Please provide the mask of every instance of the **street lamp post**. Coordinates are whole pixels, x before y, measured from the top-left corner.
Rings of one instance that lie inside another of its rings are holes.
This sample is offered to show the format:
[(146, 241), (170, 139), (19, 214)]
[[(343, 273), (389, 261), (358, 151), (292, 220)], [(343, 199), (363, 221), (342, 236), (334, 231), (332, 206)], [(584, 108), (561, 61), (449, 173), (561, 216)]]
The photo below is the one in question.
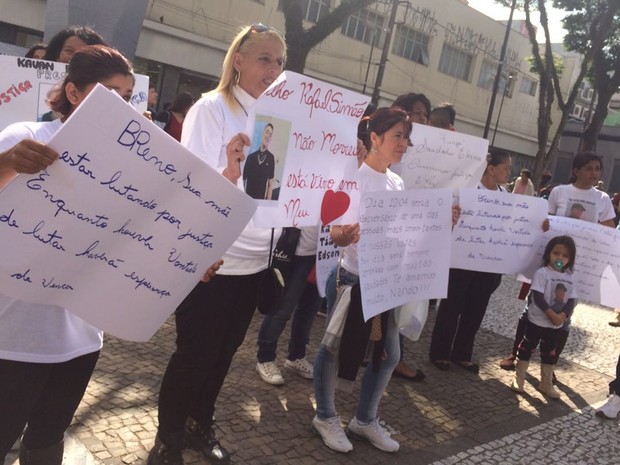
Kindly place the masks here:
[(510, 89), (511, 83), (515, 76), (511, 73), (508, 75), (508, 79), (503, 92), (502, 97), (500, 101), (500, 106), (499, 108), (495, 126), (492, 140), (491, 142), (491, 146), (494, 146), (495, 139), (502, 110), (505, 98)]
[(370, 68), (372, 60), (373, 53), (376, 43), (376, 35), (377, 37), (376, 29), (372, 29), (373, 33), (371, 46), (367, 67), (364, 83), (363, 87), (362, 94), (365, 95), (369, 73)]
[(511, 9), (508, 22), (507, 21), (505, 36), (500, 55), (500, 58), (495, 78), (486, 121), (484, 129), (483, 138), (487, 139), (491, 122), (497, 93), (501, 76), (503, 65), (506, 59), (506, 55), (508, 43), (514, 11), (516, 7), (516, 0), (512, 0)]
[(384, 43), (378, 69), (371, 101), (373, 105), (377, 106), (380, 95), (381, 87), (388, 55), (391, 38), (396, 18), (398, 4), (402, 1), (400, 0), (392, 0), (392, 7), (387, 29)]

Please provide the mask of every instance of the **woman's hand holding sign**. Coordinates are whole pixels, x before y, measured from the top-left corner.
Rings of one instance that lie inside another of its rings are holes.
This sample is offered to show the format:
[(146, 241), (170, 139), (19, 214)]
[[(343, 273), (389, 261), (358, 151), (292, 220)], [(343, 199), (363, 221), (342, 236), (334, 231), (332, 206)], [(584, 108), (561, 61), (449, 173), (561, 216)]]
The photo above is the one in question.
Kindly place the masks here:
[(204, 273), (201, 279), (202, 282), (209, 282), (216, 274), (219, 269), (223, 264), (224, 263), (223, 259), (220, 259), (220, 260), (211, 265), (208, 270)]
[(233, 137), (227, 145), (226, 149), (227, 161), (227, 166), (221, 174), (235, 184), (237, 180), (241, 175), (240, 163), (246, 159), (243, 151), (245, 146), (249, 146), (251, 141), (248, 136), (242, 133), (239, 133)]
[(22, 173), (33, 174), (39, 172), (47, 167), (58, 158), (58, 154), (45, 144), (31, 139), (26, 139), (21, 141), (11, 148), (1, 153), (0, 154), (0, 187), (2, 187), (15, 176), (15, 174)]

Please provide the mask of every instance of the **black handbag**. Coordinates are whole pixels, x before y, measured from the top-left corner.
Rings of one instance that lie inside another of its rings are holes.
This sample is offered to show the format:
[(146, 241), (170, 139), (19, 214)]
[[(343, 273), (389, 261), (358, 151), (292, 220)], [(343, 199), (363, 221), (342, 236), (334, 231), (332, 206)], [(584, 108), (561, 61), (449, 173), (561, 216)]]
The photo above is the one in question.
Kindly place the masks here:
[(272, 228), (271, 244), (270, 249), (273, 249), (269, 259), (268, 266), (260, 280), (258, 288), (257, 303), (257, 307), (260, 313), (264, 315), (268, 314), (280, 306), (284, 294), (286, 283), (291, 271), (293, 260), (300, 236), (301, 232), (300, 228), (288, 227), (283, 229), (282, 233), (274, 249), (273, 244), (274, 231)]

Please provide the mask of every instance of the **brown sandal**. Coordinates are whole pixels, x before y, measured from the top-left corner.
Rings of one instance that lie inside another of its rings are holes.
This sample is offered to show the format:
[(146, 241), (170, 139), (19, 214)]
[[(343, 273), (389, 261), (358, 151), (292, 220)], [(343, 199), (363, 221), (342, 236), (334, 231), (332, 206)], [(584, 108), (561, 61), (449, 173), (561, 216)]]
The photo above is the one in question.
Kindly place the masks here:
[(511, 355), (501, 361), (499, 365), (501, 369), (509, 371), (514, 371), (515, 369), (515, 365), (516, 357), (515, 355)]

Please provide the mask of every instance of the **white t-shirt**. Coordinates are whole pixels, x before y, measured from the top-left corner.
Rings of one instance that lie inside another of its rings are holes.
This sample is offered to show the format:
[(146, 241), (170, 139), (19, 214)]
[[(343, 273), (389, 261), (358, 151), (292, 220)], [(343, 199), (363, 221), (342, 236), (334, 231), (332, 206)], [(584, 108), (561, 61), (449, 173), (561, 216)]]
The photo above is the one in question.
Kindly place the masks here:
[[(227, 165), (226, 147), (232, 137), (241, 132), (245, 132), (247, 113), (256, 100), (239, 87), (234, 87), (233, 93), (240, 106), (231, 109), (221, 93), (213, 92), (208, 93), (192, 106), (183, 122), (182, 144), (212, 167), (221, 173)], [(259, 272), (267, 268), (268, 262), (271, 238), (271, 229), (257, 228), (251, 220), (238, 238), (224, 255), (224, 264), (217, 273), (224, 275), (247, 275)], [(237, 187), (243, 191), (242, 176), (237, 180)], [(279, 238), (279, 229), (275, 229), (274, 246)]]
[[(67, 361), (80, 356), (100, 350), (103, 342), (103, 332), (86, 322), (67, 310), (58, 306), (34, 304), (22, 301), (0, 294), (0, 359), (37, 363), (57, 363)], [(13, 124), (0, 133), (0, 152), (10, 148), (20, 141), (27, 138), (46, 143), (62, 124), (59, 120), (51, 122), (30, 122)], [(2, 232), (0, 228), (0, 243), (2, 239)]]
[[(534, 274), (532, 279), (531, 290), (541, 292), (544, 296), (546, 303), (555, 311), (559, 313), (569, 299), (577, 299), (576, 290), (572, 278), (572, 274), (566, 272), (562, 273), (546, 266), (538, 269)], [(545, 314), (543, 309), (540, 309), (532, 298), (532, 301), (528, 307), (528, 320), (538, 326), (549, 328), (561, 328), (562, 324), (558, 325), (554, 325)]]
[(306, 227), (301, 227), (301, 232), (299, 241), (298, 245), (296, 249), (295, 255), (300, 256), (310, 256), (315, 255), (317, 251), (319, 230), (320, 226), (308, 226)]
[(572, 184), (556, 186), (549, 195), (548, 204), (548, 208), (549, 214), (580, 219), (594, 223), (598, 223), (615, 218), (613, 206), (609, 197), (606, 193), (593, 188), (587, 189), (586, 190), (577, 188)]
[[(363, 162), (358, 171), (359, 184), (361, 193), (367, 192), (388, 191), (399, 191), (404, 190), (404, 182), (399, 176), (388, 169), (386, 173), (382, 173), (375, 170)], [(345, 248), (342, 266), (347, 270), (355, 274), (359, 274), (357, 248), (357, 244), (351, 244)]]

